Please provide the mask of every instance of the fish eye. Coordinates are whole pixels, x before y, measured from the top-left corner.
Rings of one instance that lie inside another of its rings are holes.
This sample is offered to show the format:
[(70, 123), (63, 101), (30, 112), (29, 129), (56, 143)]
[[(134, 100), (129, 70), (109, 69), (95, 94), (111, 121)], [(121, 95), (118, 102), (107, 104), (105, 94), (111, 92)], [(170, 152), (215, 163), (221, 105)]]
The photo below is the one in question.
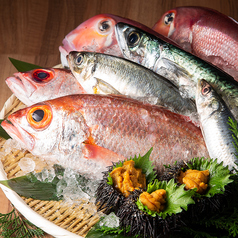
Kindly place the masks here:
[(53, 72), (49, 70), (37, 69), (38, 70), (34, 70), (32, 74), (33, 78), (36, 82), (47, 82), (54, 78), (54, 76)]
[(44, 117), (44, 111), (41, 109), (37, 109), (39, 110), (35, 110), (32, 114), (32, 119), (37, 122), (40, 122)]
[(172, 11), (171, 13), (169, 13), (164, 17), (164, 21), (165, 25), (169, 25), (173, 22), (175, 15)]
[(105, 20), (106, 21), (102, 21), (100, 22), (98, 27), (100, 32), (103, 33), (105, 33), (109, 31), (111, 27), (111, 23), (109, 21)]
[(75, 63), (76, 65), (80, 65), (83, 61), (83, 55), (81, 53), (79, 54), (75, 57)]
[(140, 40), (140, 34), (137, 32), (134, 31), (132, 32), (128, 35), (127, 41), (129, 46), (134, 46), (138, 44)]
[(28, 111), (27, 116), (27, 120), (30, 125), (35, 129), (40, 130), (44, 129), (49, 126), (50, 123), (52, 119), (52, 113), (51, 108), (47, 105), (40, 105), (38, 106), (34, 106)]
[(210, 93), (211, 91), (211, 86), (207, 84), (203, 86), (202, 91), (202, 95), (206, 95)]

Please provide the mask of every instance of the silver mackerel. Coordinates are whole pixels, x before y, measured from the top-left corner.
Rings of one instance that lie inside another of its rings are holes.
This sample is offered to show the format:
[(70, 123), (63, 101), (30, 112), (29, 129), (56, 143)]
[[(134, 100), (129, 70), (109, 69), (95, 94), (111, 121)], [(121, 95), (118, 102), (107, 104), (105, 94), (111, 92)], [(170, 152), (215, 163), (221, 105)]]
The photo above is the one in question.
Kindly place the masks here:
[(195, 99), (198, 80), (205, 79), (221, 96), (238, 121), (238, 83), (232, 77), (208, 63), (185, 51), (171, 44), (164, 41), (156, 36), (149, 33), (138, 28), (125, 23), (118, 23), (116, 26), (116, 34), (119, 45), (124, 57), (132, 61), (140, 64), (148, 68), (172, 81), (180, 90), (184, 97)]
[(218, 162), (223, 162), (223, 165), (227, 166), (228, 164), (230, 170), (237, 167), (238, 160), (236, 156), (236, 151), (234, 145), (233, 146), (234, 141), (228, 120), (229, 116), (234, 122), (235, 119), (227, 106), (214, 89), (205, 80), (201, 80), (198, 82), (196, 100), (197, 108), (200, 120), (200, 123), (205, 142), (209, 153), (210, 157), (214, 159), (218, 158)]

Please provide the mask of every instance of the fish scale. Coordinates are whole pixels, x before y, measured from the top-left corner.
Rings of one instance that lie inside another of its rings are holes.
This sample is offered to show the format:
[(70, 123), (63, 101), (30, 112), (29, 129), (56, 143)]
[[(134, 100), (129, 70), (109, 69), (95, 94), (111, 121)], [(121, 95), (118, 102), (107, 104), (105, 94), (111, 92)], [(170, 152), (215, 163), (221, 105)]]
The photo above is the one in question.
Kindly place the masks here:
[[(200, 128), (194, 125), (188, 118), (170, 111), (162, 107), (146, 104), (133, 99), (117, 96), (95, 95), (84, 94), (80, 95), (71, 95), (44, 102), (21, 110), (11, 115), (2, 123), (2, 127), (14, 138), (23, 142), (29, 150), (34, 154), (51, 160), (54, 158), (58, 160), (60, 164), (80, 170), (85, 162), (87, 170), (91, 173), (91, 164), (96, 163), (93, 173), (96, 173), (97, 164), (102, 164), (104, 169), (113, 161), (117, 161), (126, 158), (133, 157), (139, 154), (144, 155), (153, 146), (151, 158), (158, 171), (163, 170), (163, 164), (170, 164), (180, 160), (189, 160), (194, 157), (207, 157), (208, 153), (206, 147)], [(36, 130), (32, 126), (33, 124), (29, 120), (31, 111), (40, 108), (44, 109), (45, 107), (50, 108), (47, 113), (52, 116), (52, 120), (42, 128)], [(29, 144), (30, 140), (34, 142)]]

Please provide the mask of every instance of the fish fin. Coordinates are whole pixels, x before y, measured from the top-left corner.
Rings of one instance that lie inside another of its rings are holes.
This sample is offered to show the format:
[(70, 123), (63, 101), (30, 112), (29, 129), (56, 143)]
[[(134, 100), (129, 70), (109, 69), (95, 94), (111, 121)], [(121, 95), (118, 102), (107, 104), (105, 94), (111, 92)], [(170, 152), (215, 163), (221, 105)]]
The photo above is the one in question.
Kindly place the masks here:
[(126, 158), (123, 156), (116, 153), (112, 151), (97, 145), (93, 144), (84, 144), (83, 153), (85, 158), (88, 159), (97, 160), (103, 162), (101, 163), (108, 165), (106, 166), (112, 165), (112, 162), (116, 162), (121, 160), (125, 160)]
[(182, 67), (170, 60), (168, 59), (162, 58), (157, 61), (155, 65), (154, 70), (167, 79), (177, 88), (178, 88), (183, 98), (190, 97), (190, 95), (193, 95), (193, 89), (196, 88), (196, 83), (191, 80), (191, 76), (192, 77), (186, 69)]
[(162, 68), (163, 66), (164, 65), (167, 70), (171, 73), (175, 75), (176, 77), (180, 77), (191, 78), (191, 76), (188, 71), (184, 68), (180, 66), (174, 62), (170, 60), (165, 58), (161, 58), (159, 61), (159, 66), (160, 64)]
[(95, 77), (96, 81), (97, 79), (97, 84), (94, 86), (93, 91), (94, 89), (94, 94), (101, 94), (99, 93), (106, 94), (113, 94), (118, 95), (122, 94), (113, 87), (112, 86), (101, 79)]

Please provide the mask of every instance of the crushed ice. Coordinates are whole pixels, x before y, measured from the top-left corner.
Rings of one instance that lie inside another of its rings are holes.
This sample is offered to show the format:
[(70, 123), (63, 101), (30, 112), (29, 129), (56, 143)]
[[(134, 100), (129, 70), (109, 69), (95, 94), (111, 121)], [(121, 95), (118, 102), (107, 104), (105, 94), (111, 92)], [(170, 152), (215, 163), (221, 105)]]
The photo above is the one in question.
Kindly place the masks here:
[(115, 228), (119, 226), (119, 217), (116, 216), (115, 213), (111, 212), (113, 213), (109, 213), (111, 214), (105, 216), (100, 222), (100, 224), (99, 222), (100, 227), (104, 226), (112, 228)]

